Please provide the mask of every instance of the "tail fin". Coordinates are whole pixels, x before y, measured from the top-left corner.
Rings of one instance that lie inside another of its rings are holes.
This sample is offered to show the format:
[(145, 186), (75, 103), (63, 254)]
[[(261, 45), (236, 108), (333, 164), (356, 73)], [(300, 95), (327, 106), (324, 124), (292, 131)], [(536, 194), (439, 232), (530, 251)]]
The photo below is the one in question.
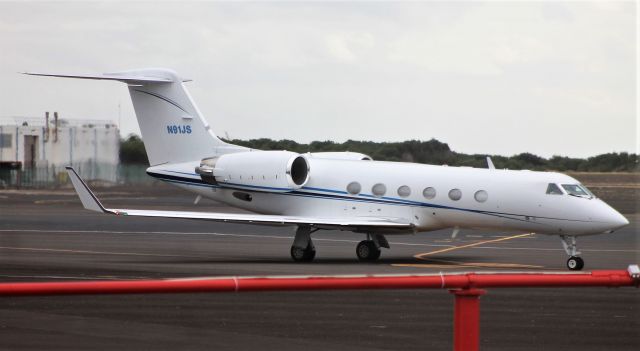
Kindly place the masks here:
[(199, 161), (204, 158), (226, 153), (241, 151), (243, 147), (228, 144), (219, 139), (213, 132), (193, 101), (183, 83), (189, 81), (181, 78), (174, 71), (166, 69), (141, 69), (115, 73), (108, 73), (101, 75), (67, 75), (32, 73), (25, 72), (25, 74), (33, 75), (72, 78), (106, 80), (115, 80), (127, 83), (149, 160), (151, 166), (167, 163), (176, 163), (192, 161)]

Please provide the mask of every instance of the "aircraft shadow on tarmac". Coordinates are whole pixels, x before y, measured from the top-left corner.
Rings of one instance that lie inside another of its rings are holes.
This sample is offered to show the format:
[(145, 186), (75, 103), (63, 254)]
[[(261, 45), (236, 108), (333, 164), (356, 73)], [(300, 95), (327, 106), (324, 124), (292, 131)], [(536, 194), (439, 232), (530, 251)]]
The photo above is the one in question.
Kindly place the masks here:
[(474, 256), (465, 256), (457, 255), (455, 256), (439, 256), (432, 259), (419, 259), (412, 257), (397, 257), (381, 258), (372, 262), (362, 262), (355, 258), (330, 257), (322, 258), (317, 258), (312, 262), (294, 262), (289, 257), (285, 257), (243, 258), (245, 257), (231, 258), (227, 257), (221, 258), (184, 258), (148, 259), (119, 261), (123, 263), (139, 264), (143, 263), (147, 264), (172, 265), (186, 264), (184, 265), (201, 264), (207, 265), (216, 264), (272, 264), (298, 266), (301, 265), (339, 265), (358, 266), (367, 265), (371, 266), (380, 265), (403, 265), (407, 264), (420, 265), (430, 265), (458, 267), (463, 266), (467, 263), (480, 262), (491, 264), (492, 262), (486, 260), (486, 257)]

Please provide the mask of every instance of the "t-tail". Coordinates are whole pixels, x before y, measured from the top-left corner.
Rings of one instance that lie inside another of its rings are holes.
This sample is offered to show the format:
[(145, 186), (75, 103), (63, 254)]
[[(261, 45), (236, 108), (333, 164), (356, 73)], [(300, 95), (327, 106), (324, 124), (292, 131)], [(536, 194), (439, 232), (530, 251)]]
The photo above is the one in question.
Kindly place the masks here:
[(24, 72), (29, 75), (85, 79), (122, 81), (127, 84), (131, 97), (148, 157), (151, 166), (170, 163), (179, 163), (193, 161), (199, 161), (204, 158), (246, 150), (242, 147), (226, 143), (218, 138), (211, 129), (210, 125), (203, 117), (184, 85), (189, 80), (181, 78), (177, 73), (168, 69), (152, 68), (112, 73), (107, 73), (100, 75), (70, 75)]

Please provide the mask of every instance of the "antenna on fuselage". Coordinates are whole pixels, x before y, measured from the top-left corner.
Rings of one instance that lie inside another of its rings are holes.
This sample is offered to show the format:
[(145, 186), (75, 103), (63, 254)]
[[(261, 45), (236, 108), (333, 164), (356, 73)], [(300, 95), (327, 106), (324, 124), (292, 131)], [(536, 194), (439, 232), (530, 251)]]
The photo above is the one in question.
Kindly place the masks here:
[(452, 242), (453, 241), (455, 240), (457, 236), (460, 231), (460, 227), (459, 226), (455, 226), (452, 233), (451, 238)]
[(487, 165), (489, 169), (495, 169), (495, 167), (490, 156), (488, 156), (486, 157), (487, 163)]

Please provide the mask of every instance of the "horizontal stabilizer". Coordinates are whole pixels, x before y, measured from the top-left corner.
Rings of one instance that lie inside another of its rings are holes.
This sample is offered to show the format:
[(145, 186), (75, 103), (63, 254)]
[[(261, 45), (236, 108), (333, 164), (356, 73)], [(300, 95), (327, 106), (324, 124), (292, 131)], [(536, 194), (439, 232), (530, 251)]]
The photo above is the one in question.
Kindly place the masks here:
[(86, 184), (78, 175), (72, 167), (67, 167), (67, 171), (85, 209), (111, 214), (129, 216), (189, 219), (205, 220), (221, 222), (264, 225), (290, 226), (303, 225), (326, 229), (353, 230), (402, 231), (412, 230), (414, 226), (411, 222), (403, 218), (385, 217), (316, 217), (272, 215), (202, 212), (184, 211), (170, 211), (123, 209), (110, 209), (104, 208), (97, 198), (91, 191)]
[(127, 83), (169, 83), (175, 80), (165, 77), (157, 77), (141, 75), (136, 75), (135, 72), (110, 73), (106, 73), (99, 75), (78, 75), (56, 74), (29, 72), (21, 72), (26, 75), (41, 76), (53, 77), (72, 78), (80, 79), (103, 80), (108, 80), (119, 81)]

